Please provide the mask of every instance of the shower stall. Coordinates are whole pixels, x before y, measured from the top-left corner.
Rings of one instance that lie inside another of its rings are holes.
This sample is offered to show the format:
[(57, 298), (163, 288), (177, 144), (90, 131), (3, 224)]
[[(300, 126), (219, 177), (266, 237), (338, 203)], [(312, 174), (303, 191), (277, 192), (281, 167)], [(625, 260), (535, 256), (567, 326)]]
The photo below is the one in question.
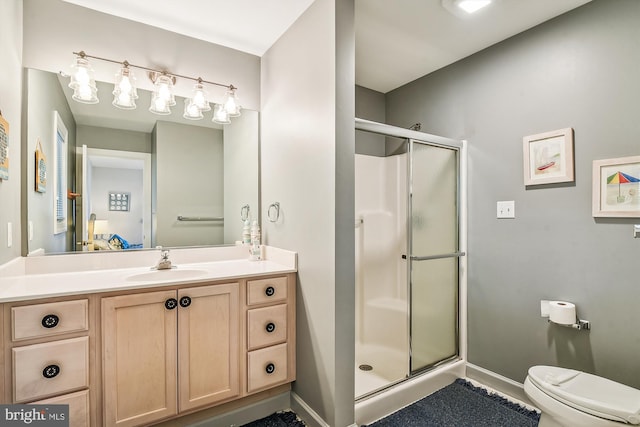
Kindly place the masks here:
[[(383, 409), (391, 401), (400, 407), (449, 383), (456, 377), (464, 375), (465, 338), (465, 225), (464, 200), (465, 154), (463, 142), (402, 128), (356, 119), (355, 192), (356, 300), (355, 384), (356, 422), (369, 422), (378, 417), (361, 413), (369, 409), (392, 412), (394, 408)], [(394, 394), (394, 399), (382, 399), (385, 403), (381, 406), (379, 396)]]

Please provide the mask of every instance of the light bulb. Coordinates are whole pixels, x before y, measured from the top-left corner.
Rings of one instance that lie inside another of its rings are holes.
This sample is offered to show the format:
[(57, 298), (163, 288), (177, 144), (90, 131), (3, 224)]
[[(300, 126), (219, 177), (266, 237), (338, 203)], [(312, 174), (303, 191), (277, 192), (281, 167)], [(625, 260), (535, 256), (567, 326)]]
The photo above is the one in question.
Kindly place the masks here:
[(229, 115), (227, 111), (224, 106), (225, 105), (220, 104), (216, 104), (214, 109), (214, 113), (212, 121), (216, 123), (223, 124), (229, 124), (230, 122)]

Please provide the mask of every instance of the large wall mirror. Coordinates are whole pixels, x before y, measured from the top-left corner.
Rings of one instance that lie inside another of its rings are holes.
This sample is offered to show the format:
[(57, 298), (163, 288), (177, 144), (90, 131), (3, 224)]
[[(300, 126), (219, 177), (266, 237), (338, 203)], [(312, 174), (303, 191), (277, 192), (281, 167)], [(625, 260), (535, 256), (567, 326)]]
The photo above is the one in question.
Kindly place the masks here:
[[(68, 86), (69, 78), (59, 74), (33, 69), (25, 69), (27, 130), (23, 153), (23, 167), (26, 172), (25, 198), (28, 207), (25, 218), (28, 252), (49, 254), (82, 251), (118, 251), (157, 247), (202, 246), (232, 244), (241, 238), (243, 216), (258, 220), (259, 204), (259, 114), (255, 111), (245, 110), (228, 125), (213, 124), (210, 117), (195, 121), (183, 119), (184, 98), (177, 97), (171, 115), (161, 116), (149, 112), (150, 92), (140, 89), (136, 110), (122, 110), (111, 105), (113, 84), (97, 82), (100, 103), (90, 105), (71, 100), (72, 91)], [(62, 126), (67, 130), (66, 140), (62, 143), (55, 132)]]

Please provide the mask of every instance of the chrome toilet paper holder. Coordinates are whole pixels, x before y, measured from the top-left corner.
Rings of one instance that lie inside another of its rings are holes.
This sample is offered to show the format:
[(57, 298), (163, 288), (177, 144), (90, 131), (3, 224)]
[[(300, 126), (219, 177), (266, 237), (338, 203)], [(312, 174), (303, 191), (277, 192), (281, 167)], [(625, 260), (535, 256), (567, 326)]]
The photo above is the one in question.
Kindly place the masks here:
[(575, 329), (580, 330), (589, 330), (591, 329), (590, 325), (590, 321), (587, 320), (577, 319), (575, 324), (563, 324), (554, 322), (548, 319), (548, 323), (552, 323), (561, 326)]
[[(561, 323), (551, 320), (550, 315), (550, 304), (554, 302), (547, 300), (541, 300), (540, 303), (541, 316), (547, 318), (548, 323), (552, 323), (561, 326), (579, 330), (590, 330), (591, 328), (590, 321), (577, 318), (577, 314), (574, 314), (576, 320), (572, 323)], [(556, 301), (557, 303), (574, 305), (573, 304), (560, 301)]]

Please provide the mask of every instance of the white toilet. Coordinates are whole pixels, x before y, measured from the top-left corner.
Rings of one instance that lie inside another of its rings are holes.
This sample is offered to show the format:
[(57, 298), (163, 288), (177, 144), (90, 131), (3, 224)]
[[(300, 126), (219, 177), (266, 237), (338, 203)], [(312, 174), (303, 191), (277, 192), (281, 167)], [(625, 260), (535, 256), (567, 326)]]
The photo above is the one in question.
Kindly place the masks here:
[(549, 366), (534, 366), (529, 369), (524, 385), (525, 392), (530, 399), (542, 412), (539, 427), (620, 427), (624, 425), (640, 425), (640, 390), (600, 377), (586, 373), (569, 369)]

